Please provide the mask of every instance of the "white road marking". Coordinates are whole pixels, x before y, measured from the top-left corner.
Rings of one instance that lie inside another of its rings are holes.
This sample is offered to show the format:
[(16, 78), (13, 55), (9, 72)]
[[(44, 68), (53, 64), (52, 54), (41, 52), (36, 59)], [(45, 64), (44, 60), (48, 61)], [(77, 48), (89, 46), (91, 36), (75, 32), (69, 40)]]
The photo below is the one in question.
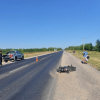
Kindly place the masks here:
[[(32, 63), (25, 65), (19, 68), (13, 70), (0, 75), (0, 79), (2, 79), (14, 73), (27, 67), (37, 62), (32, 62)], [(42, 60), (48, 58), (46, 57), (45, 57), (40, 60)], [(50, 56), (52, 56), (51, 54)]]
[(11, 71), (8, 73), (12, 73), (20, 70), (24, 68), (29, 66), (29, 64), (26, 65), (21, 67)]
[[(28, 66), (33, 64), (33, 61), (32, 63), (25, 65), (19, 68), (13, 70), (0, 75), (0, 79), (2, 79), (14, 73), (27, 67), (28, 67)], [(35, 63), (35, 62), (34, 61), (34, 63)]]
[[(6, 65), (12, 63), (16, 63), (14, 62), (10, 62), (12, 61), (8, 62), (10, 61), (6, 62), (4, 62), (1, 64)], [(51, 54), (56, 53), (54, 52), (52, 53), (50, 53), (38, 55), (38, 57), (40, 56)], [(29, 57), (23, 59), (27, 59), (36, 58), (37, 56), (32, 56), (34, 57)]]

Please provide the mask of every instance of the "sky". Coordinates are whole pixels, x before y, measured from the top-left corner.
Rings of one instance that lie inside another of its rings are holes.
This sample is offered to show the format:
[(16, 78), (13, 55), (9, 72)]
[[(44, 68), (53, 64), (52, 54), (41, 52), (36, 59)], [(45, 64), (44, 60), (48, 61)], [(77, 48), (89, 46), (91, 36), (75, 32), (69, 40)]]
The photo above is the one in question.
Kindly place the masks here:
[(87, 43), (92, 43), (93, 46), (95, 46), (97, 38), (98, 39), (100, 39), (100, 0), (0, 0), (0, 47), (1, 49), (12, 48), (41, 48), (46, 47), (44, 48), (53, 47), (61, 48), (63, 49), (69, 46), (78, 46), (83, 44), (83, 37), (84, 39), (84, 44)]

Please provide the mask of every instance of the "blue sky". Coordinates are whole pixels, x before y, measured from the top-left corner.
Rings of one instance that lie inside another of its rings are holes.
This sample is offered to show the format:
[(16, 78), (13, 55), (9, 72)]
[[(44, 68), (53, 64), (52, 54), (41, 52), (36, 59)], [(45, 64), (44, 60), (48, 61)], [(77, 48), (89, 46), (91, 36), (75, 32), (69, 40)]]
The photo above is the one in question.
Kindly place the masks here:
[(7, 48), (38, 48), (47, 47), (45, 48), (52, 47), (60, 47), (64, 49), (65, 47), (72, 46), (78, 46), (82, 44), (83, 42), (83, 38), (85, 38), (84, 43), (92, 43), (94, 46), (97, 39), (100, 39), (100, 0), (0, 0), (0, 48), (4, 49)]

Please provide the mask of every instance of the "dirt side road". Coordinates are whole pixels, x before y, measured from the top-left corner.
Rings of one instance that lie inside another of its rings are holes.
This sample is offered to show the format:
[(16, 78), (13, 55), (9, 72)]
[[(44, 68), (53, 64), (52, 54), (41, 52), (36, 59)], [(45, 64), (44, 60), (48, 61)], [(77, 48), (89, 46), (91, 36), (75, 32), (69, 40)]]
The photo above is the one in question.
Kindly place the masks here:
[(89, 65), (87, 64), (82, 64), (80, 59), (79, 59), (72, 55), (66, 52), (64, 52), (62, 57), (62, 61), (61, 65), (63, 66), (67, 65), (71, 65), (72, 64), (75, 68), (76, 66), (76, 71), (74, 72), (68, 73), (70, 74), (62, 73), (57, 73), (57, 82), (54, 98), (54, 100), (100, 100), (100, 71), (98, 71)]

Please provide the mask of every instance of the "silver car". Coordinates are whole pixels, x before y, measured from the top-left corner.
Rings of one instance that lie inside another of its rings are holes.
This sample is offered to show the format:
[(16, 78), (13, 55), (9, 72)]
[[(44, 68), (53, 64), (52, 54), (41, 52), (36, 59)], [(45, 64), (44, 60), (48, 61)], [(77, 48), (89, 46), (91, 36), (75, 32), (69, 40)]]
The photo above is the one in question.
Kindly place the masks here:
[(17, 59), (25, 60), (24, 59), (24, 55), (18, 51), (11, 51), (6, 53), (8, 54), (5, 56), (3, 56), (4, 61), (7, 62), (9, 61), (7, 60), (12, 60), (17, 61)]

